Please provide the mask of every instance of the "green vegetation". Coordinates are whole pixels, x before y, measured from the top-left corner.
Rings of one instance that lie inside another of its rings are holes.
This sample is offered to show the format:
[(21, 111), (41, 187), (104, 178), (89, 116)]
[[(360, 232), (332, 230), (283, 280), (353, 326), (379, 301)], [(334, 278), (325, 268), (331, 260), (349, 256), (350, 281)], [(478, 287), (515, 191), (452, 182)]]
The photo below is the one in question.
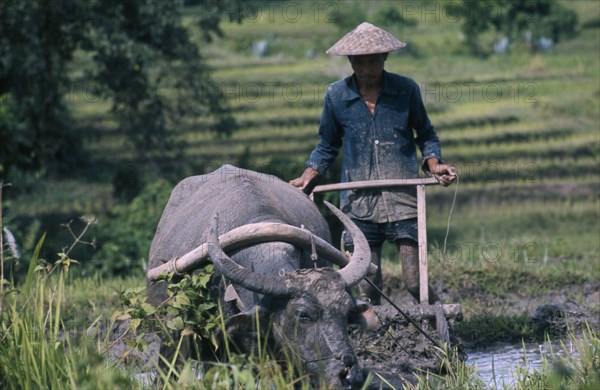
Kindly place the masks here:
[[(43, 238), (37, 245), (24, 283), (18, 288), (11, 283), (5, 283), (0, 311), (0, 384), (4, 388), (62, 388), (66, 387), (143, 388), (142, 383), (129, 371), (106, 358), (108, 338), (89, 332), (100, 317), (93, 322), (69, 323), (67, 311), (81, 309), (80, 302), (64, 301), (70, 295), (68, 279), (71, 267), (78, 265), (63, 252), (57, 262), (50, 264), (37, 257), (43, 242)], [(179, 388), (183, 386), (201, 389), (263, 387), (285, 388), (297, 386), (308, 389), (307, 377), (294, 378), (292, 371), (269, 359), (262, 347), (256, 357), (244, 357), (231, 354), (226, 344), (227, 363), (217, 363), (206, 367), (201, 379), (198, 379), (198, 366), (188, 362), (182, 366), (175, 365), (175, 360), (165, 363), (165, 369), (156, 368), (163, 388)], [(596, 388), (600, 384), (599, 335), (589, 327), (583, 334), (570, 334), (560, 351), (548, 351), (544, 358), (542, 368), (536, 371), (529, 370), (527, 360), (516, 371), (517, 388), (565, 388), (569, 389)], [(406, 389), (483, 389), (483, 385), (475, 370), (457, 359), (456, 351), (438, 350), (442, 357), (444, 376), (429, 372), (418, 374), (416, 385), (407, 384)], [(164, 306), (175, 316), (161, 326), (179, 330), (188, 329), (183, 334), (188, 336), (196, 332), (187, 326), (198, 327), (203, 321), (186, 322), (196, 316), (189, 310), (199, 297), (189, 296), (185, 293), (199, 294), (206, 282), (206, 274), (201, 274), (173, 288), (172, 304)], [(115, 320), (129, 319), (129, 328), (143, 336), (143, 329), (149, 330), (142, 321), (152, 318), (157, 309), (143, 303), (142, 288), (129, 288), (123, 292), (124, 311), (117, 311), (112, 316), (111, 327)], [(119, 305), (114, 297), (101, 303), (109, 307)], [(504, 322), (506, 327), (519, 328), (518, 324), (512, 324), (508, 317)], [(95, 282), (79, 278), (76, 282), (87, 286)], [(286, 363), (288, 368), (296, 365), (290, 357)], [(182, 338), (177, 343), (176, 350), (180, 351)], [(187, 321), (177, 315), (187, 313)], [(200, 310), (201, 316), (205, 317), (206, 310)], [(481, 333), (481, 328), (469, 330)], [(491, 318), (487, 320), (496, 322), (499, 318)], [(132, 337), (139, 344), (140, 337)]]
[[(141, 379), (133, 364), (127, 362), (127, 354), (109, 360), (108, 351), (114, 345), (109, 334), (116, 322), (127, 321), (127, 331), (118, 338), (126, 338), (128, 344), (135, 348), (145, 348), (145, 335), (158, 330), (167, 331), (174, 330), (183, 331), (180, 340), (173, 340), (175, 355), (173, 360), (154, 367), (158, 382), (154, 387), (171, 388), (191, 387), (196, 389), (264, 387), (288, 388), (300, 383), (303, 389), (309, 386), (307, 377), (295, 378), (293, 372), (270, 360), (264, 348), (259, 349), (258, 357), (250, 357), (234, 355), (225, 344), (227, 362), (218, 362), (202, 367), (189, 361), (180, 366), (175, 363), (179, 354), (183, 354), (182, 343), (184, 337), (191, 337), (199, 343), (204, 335), (212, 334), (219, 326), (223, 329), (222, 317), (215, 313), (215, 304), (206, 304), (206, 284), (212, 272), (212, 265), (203, 273), (185, 278), (169, 287), (169, 300), (157, 308), (144, 302), (144, 288), (137, 287), (135, 280), (119, 280), (120, 287), (110, 292), (116, 286), (115, 281), (100, 284), (100, 288), (88, 297), (91, 287), (101, 280), (81, 278), (68, 282), (71, 270), (79, 264), (65, 253), (60, 254), (60, 260), (50, 264), (38, 256), (43, 243), (43, 237), (35, 248), (24, 283), (18, 286), (10, 282), (3, 283), (0, 303), (0, 386), (5, 389), (70, 388), (144, 388), (152, 379)], [(109, 319), (108, 334), (98, 333), (98, 324)], [(160, 312), (172, 314), (165, 322), (155, 315)], [(289, 368), (297, 363), (290, 357), (286, 363)], [(101, 315), (94, 319), (89, 317), (90, 312)], [(123, 310), (114, 311), (122, 303)], [(198, 379), (199, 369), (204, 378)], [(88, 299), (88, 306), (80, 301)]]
[(540, 335), (535, 334), (529, 322), (529, 316), (522, 314), (517, 316), (513, 315), (493, 315), (484, 313), (476, 316), (467, 321), (461, 323), (453, 330), (454, 334), (463, 344), (471, 348), (476, 347), (480, 345), (485, 346), (492, 345), (496, 342), (514, 343), (543, 341), (543, 334), (540, 341)]
[(66, 281), (70, 267), (76, 262), (63, 253), (55, 264), (48, 264), (37, 256), (43, 243), (43, 237), (35, 249), (26, 278), (23, 284), (17, 287), (10, 283), (3, 284), (0, 311), (0, 387), (8, 389), (66, 388), (88, 387), (101, 388), (136, 388), (140, 386), (129, 373), (108, 363), (94, 347), (93, 339), (88, 339), (83, 332), (92, 323), (80, 323), (78, 328), (71, 327), (65, 320)]
[(599, 357), (600, 341), (598, 333), (588, 329), (580, 335), (571, 334), (561, 345), (560, 350), (554, 351), (551, 346), (548, 352), (552, 359), (544, 358), (542, 368), (539, 372), (535, 371), (531, 372), (527, 369), (529, 363), (525, 360), (523, 367), (517, 371), (517, 379), (520, 388), (550, 388), (573, 389), (594, 389), (600, 386), (600, 364)]
[[(459, 168), (460, 178), (456, 203), (452, 215), (446, 253), (443, 249), (450, 208), (455, 188), (427, 187), (430, 278), (435, 285), (459, 292), (466, 319), (463, 331), (472, 334), (484, 323), (501, 324), (494, 336), (499, 340), (526, 338), (530, 336), (524, 316), (513, 316), (498, 301), (510, 296), (537, 297), (557, 289), (600, 280), (599, 128), (600, 122), (600, 5), (594, 1), (566, 1), (556, 3), (576, 13), (578, 21), (571, 37), (556, 42), (551, 52), (531, 52), (527, 47), (513, 46), (507, 55), (491, 54), (491, 42), (501, 37), (502, 31), (489, 29), (476, 44), (486, 50), (486, 58), (470, 56), (462, 26), (435, 2), (375, 2), (349, 2), (293, 3), (296, 8), (286, 8), (284, 1), (251, 10), (242, 5), (228, 10), (241, 17), (241, 25), (216, 17), (224, 36), (206, 43), (198, 30), (188, 38), (201, 47), (204, 62), (213, 69), (204, 86), (210, 92), (222, 90), (237, 126), (229, 136), (216, 137), (209, 132), (210, 120), (186, 121), (177, 131), (178, 143), (172, 155), (159, 161), (160, 167), (139, 163), (137, 151), (122, 128), (127, 109), (115, 114), (113, 95), (87, 96), (84, 88), (69, 90), (54, 109), (71, 113), (60, 145), (47, 142), (49, 156), (59, 147), (73, 154), (84, 153), (90, 164), (69, 166), (60, 175), (44, 164), (39, 171), (11, 170), (11, 187), (4, 187), (3, 224), (12, 231), (22, 252), (21, 260), (3, 255), (6, 280), (1, 291), (0, 387), (136, 387), (129, 374), (116, 369), (101, 356), (103, 340), (90, 342), (79, 334), (62, 339), (46, 337), (72, 327), (83, 330), (100, 318), (108, 320), (119, 307), (123, 292), (143, 294), (145, 260), (155, 227), (172, 186), (185, 175), (207, 173), (227, 162), (273, 174), (288, 180), (300, 174), (305, 160), (314, 146), (324, 92), (328, 84), (350, 73), (346, 58), (329, 58), (323, 53), (348, 27), (344, 12), (371, 18), (409, 44), (405, 51), (389, 56), (386, 69), (412, 77), (419, 83), (428, 111), (441, 139), (445, 159)], [(590, 330), (564, 363), (551, 362), (538, 374), (522, 374), (519, 387), (594, 388), (598, 383), (598, 335)], [(256, 371), (277, 387), (291, 386), (292, 379), (280, 367), (260, 359), (216, 366), (197, 387), (257, 385)], [(0, 125), (1, 153), (28, 139), (13, 138), (27, 121), (9, 110), (18, 95), (7, 95), (3, 88), (0, 97)], [(95, 80), (83, 74), (83, 69), (99, 72), (86, 50), (76, 50), (64, 71), (57, 69), (45, 75), (59, 82), (68, 76), (78, 87)], [(86, 224), (78, 217), (93, 214), (98, 222), (89, 228), (90, 245), (79, 245), (69, 254), (81, 263), (64, 269), (68, 258), (55, 255)], [(479, 388), (466, 366), (457, 366), (446, 387)], [(195, 24), (199, 17), (216, 15), (196, 5), (184, 9), (182, 25)], [(163, 79), (156, 96), (173, 99), (179, 96), (174, 80)], [(392, 247), (387, 247), (384, 269), (387, 278), (400, 274)], [(28, 166), (30, 155), (12, 154), (11, 166)], [(58, 268), (49, 276), (37, 264), (42, 257)], [(179, 372), (180, 384), (195, 377), (190, 365)], [(339, 167), (334, 167), (325, 180), (338, 181)], [(81, 143), (71, 143), (72, 128), (86, 129), (77, 133)], [(267, 45), (265, 53), (251, 54), (261, 40)], [(395, 11), (402, 16), (402, 24), (393, 24)], [(493, 296), (496, 300), (481, 303), (480, 296)], [(35, 248), (45, 231), (45, 246)], [(434, 388), (434, 384), (419, 383), (418, 388)], [(190, 321), (195, 314), (190, 311), (182, 321)], [(71, 231), (60, 226), (72, 220)], [(35, 85), (39, 79), (23, 77)], [(583, 296), (573, 295), (575, 301), (582, 302)], [(435, 12), (424, 12), (436, 4)]]
[[(549, 345), (549, 351), (543, 355), (542, 369), (530, 370), (529, 363), (526, 358), (516, 369), (514, 383), (506, 383), (500, 379), (493, 381), (496, 389), (597, 389), (600, 385), (600, 362), (599, 357), (600, 341), (599, 334), (588, 328), (582, 335), (570, 333), (558, 350), (554, 350), (548, 338), (544, 346)], [(455, 351), (439, 351), (444, 358), (442, 363), (448, 372), (443, 376), (428, 373), (418, 376), (418, 382), (416, 386), (410, 385), (406, 388), (413, 389), (454, 389), (458, 388), (471, 390), (487, 388), (480, 378), (476, 377), (473, 368), (459, 362), (455, 362)]]
[(451, 16), (457, 18), (464, 18), (462, 29), (471, 50), (476, 54), (489, 54), (491, 50), (489, 43), (487, 49), (482, 47), (482, 37), (488, 29), (492, 29), (507, 38), (507, 44), (513, 47), (517, 44), (525, 45), (531, 51), (544, 50), (539, 40), (545, 38), (557, 42), (564, 37), (568, 37), (574, 35), (577, 22), (577, 14), (573, 10), (566, 8), (556, 1), (550, 0), (542, 0), (534, 2), (522, 1), (505, 1), (501, 0), (484, 2), (472, 1), (464, 1), (458, 4), (454, 3), (446, 5), (446, 12)]

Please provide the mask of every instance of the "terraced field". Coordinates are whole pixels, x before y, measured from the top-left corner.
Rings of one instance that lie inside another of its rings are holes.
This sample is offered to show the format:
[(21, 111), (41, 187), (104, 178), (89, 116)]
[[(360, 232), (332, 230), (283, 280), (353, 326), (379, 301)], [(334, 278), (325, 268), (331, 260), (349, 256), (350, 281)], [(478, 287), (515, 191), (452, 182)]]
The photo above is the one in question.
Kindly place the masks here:
[[(459, 25), (441, 20), (437, 23), (420, 23), (397, 32), (398, 36), (418, 49), (389, 57), (387, 70), (411, 76), (418, 82), (431, 118), (442, 140), (444, 157), (460, 169), (460, 182), (451, 233), (455, 251), (461, 251), (465, 243), (478, 242), (481, 247), (497, 244), (503, 261), (517, 248), (510, 258), (551, 261), (597, 258), (600, 252), (598, 238), (599, 151), (599, 115), (600, 87), (598, 54), (600, 47), (599, 28), (584, 28), (576, 39), (560, 43), (550, 54), (532, 54), (517, 50), (510, 56), (496, 56), (483, 60), (459, 54)], [(239, 128), (230, 139), (214, 140), (202, 133), (190, 134), (191, 145), (190, 154), (210, 167), (226, 162), (237, 162), (241, 155), (251, 167), (260, 167), (275, 159), (280, 165), (290, 161), (286, 179), (300, 173), (292, 170), (305, 160), (317, 141), (316, 134), (324, 90), (329, 83), (350, 73), (346, 58), (331, 58), (316, 51), (308, 59), (305, 54), (306, 47), (327, 47), (341, 35), (333, 24), (305, 22), (292, 25), (281, 20), (264, 20), (255, 24), (225, 25), (227, 40), (206, 47), (207, 57), (215, 69), (214, 75), (235, 108)], [(442, 242), (453, 190), (432, 187), (428, 192), (430, 242)], [(598, 9), (592, 2), (579, 2), (573, 5), (580, 13), (583, 22), (598, 15)], [(250, 45), (260, 40), (269, 42), (270, 55), (259, 58), (250, 56)], [(473, 260), (489, 260), (492, 255), (483, 251), (473, 253)], [(332, 174), (328, 180), (338, 180)]]
[[(596, 279), (600, 279), (600, 270), (589, 261), (599, 259), (600, 125), (600, 30), (596, 22), (600, 16), (600, 4), (593, 1), (564, 2), (579, 13), (581, 27), (576, 38), (558, 43), (551, 53), (529, 54), (518, 42), (511, 55), (479, 58), (466, 55), (458, 24), (443, 17), (413, 15), (414, 25), (392, 27), (391, 31), (409, 44), (406, 51), (389, 56), (387, 70), (412, 77), (419, 83), (426, 106), (441, 139), (445, 159), (459, 168), (460, 181), (450, 232), (451, 252), (465, 256), (465, 246), (477, 241), (479, 248), (497, 244), (502, 255), (493, 255), (482, 249), (471, 253), (473, 261), (517, 259), (535, 259), (527, 267), (571, 261), (585, 261), (583, 270)], [(202, 126), (181, 129), (188, 144), (178, 158), (189, 162), (195, 175), (206, 172), (226, 163), (238, 164), (291, 178), (300, 173), (303, 163), (318, 140), (316, 135), (324, 92), (328, 84), (351, 73), (347, 59), (326, 56), (323, 51), (344, 33), (322, 13), (315, 14), (314, 3), (295, 3), (303, 13), (293, 18), (278, 8), (244, 20), (242, 24), (223, 23), (225, 37), (208, 44), (202, 43), (202, 52), (213, 69), (214, 83), (221, 87), (233, 108), (238, 126), (230, 137), (218, 137), (203, 130)], [(113, 206), (111, 178), (105, 170), (87, 168), (73, 174), (73, 180), (40, 183), (38, 192), (12, 205), (16, 214), (103, 212)], [(87, 126), (85, 146), (95, 159), (97, 167), (111, 167), (131, 163), (132, 152), (109, 115), (110, 99), (84, 99), (84, 83), (71, 100), (77, 121)], [(432, 250), (440, 245), (444, 237), (453, 189), (428, 188), (428, 226)], [(375, 2), (354, 3), (372, 15), (380, 5)], [(251, 50), (261, 42), (267, 46), (263, 56), (253, 56)], [(190, 9), (190, 19), (199, 16)], [(338, 180), (334, 172), (327, 180)]]

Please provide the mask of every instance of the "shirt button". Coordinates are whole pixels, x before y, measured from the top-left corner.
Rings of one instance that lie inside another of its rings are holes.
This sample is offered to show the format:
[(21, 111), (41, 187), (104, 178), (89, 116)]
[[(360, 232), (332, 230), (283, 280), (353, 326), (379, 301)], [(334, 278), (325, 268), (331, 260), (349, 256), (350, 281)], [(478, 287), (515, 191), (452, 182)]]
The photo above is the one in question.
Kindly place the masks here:
[(374, 142), (377, 146), (379, 144), (379, 140), (375, 140)]

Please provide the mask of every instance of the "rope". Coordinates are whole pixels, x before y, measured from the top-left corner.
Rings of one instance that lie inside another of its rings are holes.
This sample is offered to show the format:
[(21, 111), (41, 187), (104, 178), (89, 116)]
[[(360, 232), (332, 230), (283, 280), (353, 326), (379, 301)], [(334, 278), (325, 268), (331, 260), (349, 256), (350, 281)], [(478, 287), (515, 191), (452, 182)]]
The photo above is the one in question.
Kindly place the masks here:
[(311, 253), (310, 258), (313, 263), (313, 268), (317, 269), (317, 265), (318, 255), (316, 249), (315, 237), (310, 230), (306, 229), (304, 225), (302, 223), (301, 228), (301, 229), (305, 230), (310, 233), (311, 245)]
[(452, 214), (455, 206), (459, 184), (459, 177), (456, 173), (456, 183), (452, 202), (451, 207), (449, 211), (447, 223), (446, 231), (443, 243), (442, 254), (440, 283), (441, 287), (440, 298), (440, 303), (444, 304), (443, 303), (443, 294), (444, 288), (443, 290), (444, 280), (444, 267), (447, 251), (447, 242), (449, 234)]
[(380, 289), (370, 280), (366, 276), (362, 279), (367, 282), (372, 287), (385, 299), (409, 322), (422, 334), (437, 347), (442, 348), (442, 346), (438, 340), (436, 340), (426, 333), (415, 321), (396, 304)]
[(168, 265), (167, 272), (172, 273), (179, 276), (182, 275), (184, 273), (177, 269), (177, 260), (180, 258), (175, 257), (173, 258), (167, 262)]

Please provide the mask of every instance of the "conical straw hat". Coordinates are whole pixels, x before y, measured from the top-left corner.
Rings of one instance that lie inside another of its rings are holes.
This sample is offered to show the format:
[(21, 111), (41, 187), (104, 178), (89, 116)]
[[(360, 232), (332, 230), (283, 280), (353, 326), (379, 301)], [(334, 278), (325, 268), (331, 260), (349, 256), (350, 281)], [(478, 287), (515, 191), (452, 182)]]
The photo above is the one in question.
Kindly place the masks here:
[(397, 50), (406, 46), (406, 43), (399, 41), (392, 35), (384, 30), (366, 22), (364, 22), (348, 33), (326, 51), (327, 54), (342, 55), (365, 55), (370, 54), (385, 53)]

